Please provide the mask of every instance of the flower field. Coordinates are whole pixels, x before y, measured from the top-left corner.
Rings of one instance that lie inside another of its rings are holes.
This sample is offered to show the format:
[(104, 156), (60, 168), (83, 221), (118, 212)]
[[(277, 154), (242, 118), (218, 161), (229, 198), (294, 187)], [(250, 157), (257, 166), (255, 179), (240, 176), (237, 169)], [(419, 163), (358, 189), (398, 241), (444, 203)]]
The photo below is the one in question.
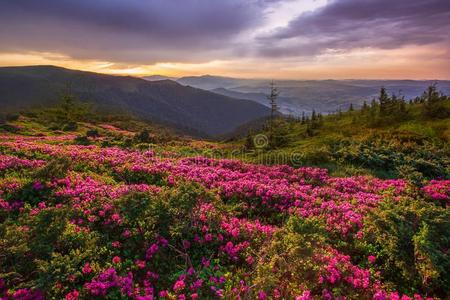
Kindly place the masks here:
[(202, 157), (183, 157), (173, 152), (102, 146), (97, 143), (86, 146), (75, 144), (72, 135), (46, 136), (0, 135), (0, 299), (342, 299), (445, 299), (450, 296), (450, 180), (431, 180), (424, 186), (417, 186), (404, 180), (384, 180), (363, 176), (340, 178), (329, 176), (326, 169), (300, 167), (252, 165), (236, 160), (218, 160)]

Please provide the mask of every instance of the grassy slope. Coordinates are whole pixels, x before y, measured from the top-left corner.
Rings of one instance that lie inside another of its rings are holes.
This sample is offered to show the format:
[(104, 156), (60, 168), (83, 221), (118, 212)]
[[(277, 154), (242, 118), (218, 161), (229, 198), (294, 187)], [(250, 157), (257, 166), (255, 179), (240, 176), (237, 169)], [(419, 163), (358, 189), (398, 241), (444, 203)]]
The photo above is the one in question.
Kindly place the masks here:
[[(263, 149), (252, 150), (246, 159), (254, 162), (271, 163), (277, 164), (283, 158), (287, 163), (313, 165), (327, 168), (335, 175), (342, 176), (360, 174), (370, 174), (382, 177), (398, 177), (398, 172), (387, 169), (373, 167), (361, 162), (342, 158), (344, 152), (362, 152), (361, 145), (366, 144), (374, 144), (372, 151), (378, 155), (384, 155), (383, 159), (390, 155), (389, 151), (394, 151), (414, 156), (432, 156), (437, 157), (443, 167), (447, 169), (448, 176), (449, 166), (450, 118), (433, 120), (421, 118), (421, 104), (408, 105), (408, 118), (404, 120), (376, 126), (369, 126), (367, 117), (362, 116), (361, 111), (348, 112), (337, 115), (324, 116), (322, 126), (313, 130), (313, 136), (307, 135), (307, 125), (296, 121), (290, 122), (285, 130), (288, 141), (280, 147), (271, 150)], [(238, 142), (242, 148), (245, 143), (245, 139)], [(291, 157), (296, 155), (297, 159), (293, 163)], [(450, 102), (445, 104), (450, 110)], [(365, 152), (371, 152), (371, 149), (366, 149)], [(382, 150), (389, 153), (378, 153)], [(266, 131), (261, 134), (268, 134)], [(352, 153), (357, 155), (362, 153)]]
[[(204, 156), (216, 158), (234, 158), (246, 161), (267, 164), (288, 164), (296, 166), (316, 166), (328, 168), (332, 175), (339, 176), (370, 174), (378, 177), (391, 178), (412, 176), (430, 178), (449, 177), (450, 147), (450, 119), (438, 119), (432, 120), (422, 118), (420, 104), (408, 105), (408, 119), (401, 121), (397, 121), (387, 125), (369, 126), (367, 116), (362, 116), (360, 111), (348, 112), (337, 115), (324, 116), (321, 126), (313, 130), (313, 136), (307, 135), (307, 126), (297, 121), (291, 121), (284, 125), (283, 134), (288, 141), (276, 149), (245, 149), (245, 139), (231, 142), (218, 143), (181, 138), (157, 125), (145, 123), (129, 118), (96, 121), (95, 124), (79, 122), (76, 131), (66, 133), (82, 136), (89, 130), (95, 129), (108, 141), (107, 146), (151, 148), (157, 151), (169, 151), (184, 156)], [(27, 135), (46, 134), (61, 134), (61, 131), (51, 131), (46, 124), (35, 118), (21, 116), (18, 120), (7, 123), (20, 128), (19, 134)], [(136, 133), (146, 128), (154, 138), (152, 143), (141, 143), (133, 138)], [(124, 130), (124, 132), (113, 132), (103, 129), (100, 124), (111, 124)], [(450, 101), (445, 104), (450, 110)], [(99, 144), (103, 141), (90, 141)]]

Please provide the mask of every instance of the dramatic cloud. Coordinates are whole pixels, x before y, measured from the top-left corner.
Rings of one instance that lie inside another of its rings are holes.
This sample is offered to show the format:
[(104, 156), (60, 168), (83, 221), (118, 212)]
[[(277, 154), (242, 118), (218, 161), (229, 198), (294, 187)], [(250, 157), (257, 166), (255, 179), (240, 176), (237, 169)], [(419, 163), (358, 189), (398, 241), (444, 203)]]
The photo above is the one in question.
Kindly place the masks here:
[(341, 77), (426, 78), (450, 78), (450, 0), (0, 0), (0, 65), (41, 64), (53, 64), (71, 68), (110, 73), (140, 75), (160, 73), (172, 76), (208, 73), (232, 76), (319, 78)]
[(449, 48), (450, 43), (450, 1), (445, 0), (333, 0), (327, 5), (314, 11), (302, 14), (293, 20), (285, 27), (276, 29), (272, 33), (259, 38), (261, 54), (271, 56), (310, 56), (329, 51), (335, 51), (369, 47), (383, 49), (393, 49), (408, 45), (423, 45), (441, 43)]
[(206, 55), (210, 58), (218, 53), (222, 56), (232, 48), (236, 36), (262, 22), (261, 13), (265, 6), (275, 1), (248, 0), (244, 1), (232, 0), (210, 0), (206, 1), (194, 0), (154, 0), (150, 1), (134, 0), (39, 0), (2, 0), (0, 8), (0, 51), (9, 51), (32, 50), (64, 53), (77, 58), (89, 58), (148, 63), (159, 61), (182, 60), (180, 53), (184, 52), (184, 59), (194, 60)]

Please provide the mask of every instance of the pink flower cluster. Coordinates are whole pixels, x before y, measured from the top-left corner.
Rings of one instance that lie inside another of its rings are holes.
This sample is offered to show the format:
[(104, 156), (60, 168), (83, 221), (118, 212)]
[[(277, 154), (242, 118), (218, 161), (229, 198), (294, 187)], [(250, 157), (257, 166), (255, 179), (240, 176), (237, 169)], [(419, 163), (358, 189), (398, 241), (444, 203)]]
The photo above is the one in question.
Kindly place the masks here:
[[(182, 158), (169, 154), (159, 157), (152, 151), (125, 150), (117, 147), (81, 146), (61, 143), (70, 140), (69, 136), (55, 137), (0, 137), (0, 146), (26, 159), (11, 155), (0, 154), (0, 170), (41, 167), (46, 161), (31, 158), (69, 157), (78, 168), (71, 169), (65, 178), (33, 183), (33, 192), (52, 191), (49, 201), (33, 197), (32, 206), (10, 196), (23, 183), (0, 180), (0, 214), (26, 210), (32, 219), (44, 211), (65, 206), (71, 209), (70, 224), (77, 233), (89, 233), (95, 230), (106, 230), (113, 236), (106, 246), (112, 253), (97, 273), (89, 262), (79, 266), (84, 280), (77, 289), (66, 289), (65, 299), (77, 300), (82, 292), (92, 297), (106, 297), (110, 291), (119, 291), (123, 297), (145, 300), (159, 297), (175, 299), (223, 298), (226, 285), (236, 298), (252, 293), (259, 299), (280, 298), (281, 292), (276, 289), (269, 296), (263, 291), (251, 291), (250, 273), (245, 271), (239, 280), (228, 281), (213, 258), (236, 269), (251, 269), (260, 261), (255, 249), (259, 249), (280, 229), (265, 217), (273, 212), (287, 219), (290, 215), (320, 219), (328, 231), (349, 241), (361, 237), (365, 216), (387, 197), (398, 199), (409, 193), (408, 184), (405, 180), (384, 180), (363, 176), (340, 178), (330, 177), (325, 169), (254, 165), (235, 160), (217, 160), (200, 157)], [(202, 186), (221, 200), (221, 205), (236, 204), (239, 215), (224, 211), (213, 201), (198, 199), (191, 215), (189, 232), (176, 241), (169, 241), (158, 234), (154, 239), (146, 237), (140, 228), (128, 228), (126, 213), (118, 207), (119, 199), (128, 193), (137, 192), (158, 195), (167, 189), (174, 188), (182, 181), (194, 182)], [(351, 256), (332, 248), (318, 250), (314, 258), (318, 268), (317, 280), (323, 287), (320, 292), (323, 299), (333, 299), (332, 290), (343, 286), (380, 300), (411, 299), (407, 296), (385, 291), (376, 274), (377, 257), (369, 255), (360, 266), (353, 264)], [(156, 288), (159, 275), (152, 264), (170, 250), (187, 260), (184, 268), (172, 278), (163, 291)], [(450, 180), (433, 180), (421, 190), (432, 200), (450, 201)], [(6, 295), (6, 299), (42, 299), (42, 294), (32, 290), (18, 290), (10, 295), (0, 282), (0, 296)], [(138, 254), (126, 259), (127, 241), (140, 239)], [(193, 265), (189, 259), (189, 250), (207, 249), (212, 256), (197, 255), (198, 265)], [(129, 176), (144, 174), (162, 178), (155, 186), (136, 176), (129, 182)], [(301, 289), (296, 299), (303, 300), (312, 299), (315, 290)], [(415, 300), (424, 298), (415, 294)], [(103, 128), (114, 131), (112, 127)]]
[(432, 180), (427, 184), (429, 185), (424, 186), (423, 189), (424, 193), (429, 197), (434, 200), (439, 200), (447, 203), (448, 205), (450, 202), (450, 180)]
[(19, 289), (14, 292), (10, 292), (6, 287), (4, 279), (0, 278), (0, 299), (9, 300), (44, 300), (44, 298), (43, 294), (39, 291), (23, 288), (25, 289)]
[(117, 271), (113, 268), (109, 268), (100, 274), (90, 282), (85, 284), (85, 287), (91, 295), (96, 296), (105, 296), (110, 289), (118, 287), (123, 294), (129, 296), (133, 296), (133, 277), (132, 273), (130, 273), (124, 277), (117, 275)]
[(101, 182), (89, 177), (84, 177), (80, 175), (74, 174), (74, 176), (69, 176), (63, 179), (57, 180), (52, 183), (58, 188), (55, 194), (56, 196), (70, 199), (71, 202), (78, 203), (90, 202), (98, 198), (107, 198), (116, 199), (126, 194), (133, 192), (152, 192), (157, 193), (161, 190), (158, 187), (145, 184), (137, 184), (127, 185), (123, 184), (117, 185), (112, 185)]
[(317, 259), (322, 261), (326, 264), (319, 278), (320, 283), (326, 282), (333, 285), (343, 282), (350, 285), (356, 289), (371, 289), (371, 279), (370, 270), (364, 269), (354, 265), (351, 263), (350, 256), (339, 253), (337, 250), (331, 249), (329, 254), (321, 257), (317, 257)]
[(22, 159), (15, 156), (7, 155), (0, 154), (0, 171), (1, 171), (12, 168), (16, 169), (21, 168), (36, 168), (41, 166), (45, 164), (45, 161), (41, 160), (34, 160)]

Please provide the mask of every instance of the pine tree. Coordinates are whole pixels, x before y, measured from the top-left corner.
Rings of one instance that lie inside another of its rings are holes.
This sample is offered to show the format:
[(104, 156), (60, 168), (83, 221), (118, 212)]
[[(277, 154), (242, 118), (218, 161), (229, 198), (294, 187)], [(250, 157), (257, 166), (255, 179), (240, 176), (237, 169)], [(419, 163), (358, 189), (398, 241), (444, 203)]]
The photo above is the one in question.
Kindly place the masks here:
[(318, 116), (318, 125), (321, 126), (323, 125), (323, 117), (321, 113), (319, 113)]
[(371, 102), (371, 107), (372, 109), (376, 107), (377, 105), (376, 99), (374, 97)]
[(376, 120), (377, 120), (379, 106), (374, 97), (371, 102), (370, 108), (369, 109), (369, 113), (368, 120), (370, 125), (372, 126), (376, 124)]
[(255, 148), (254, 147), (254, 139), (252, 130), (249, 130), (247, 134), (245, 143), (245, 147), (247, 150)]
[(307, 125), (306, 132), (307, 136), (311, 137), (311, 135), (312, 137), (314, 133), (312, 127), (311, 123), (308, 123)]
[(278, 99), (279, 92), (275, 85), (276, 84), (272, 81), (270, 85), (270, 95), (266, 98), (268, 98), (271, 109), (271, 122), (272, 124), (275, 117), (275, 116), (278, 111), (277, 99)]
[(368, 106), (366, 101), (363, 102), (362, 111), (365, 112), (368, 110)]
[(351, 103), (350, 102), (349, 111), (349, 112), (353, 112), (354, 110), (353, 104)]
[(421, 102), (423, 103), (422, 109), (422, 113), (424, 117), (431, 118), (446, 118), (450, 116), (450, 110), (446, 108), (442, 101), (448, 99), (446, 96), (439, 92), (435, 83), (428, 87), (426, 91), (423, 93)]
[(390, 103), (390, 99), (387, 93), (387, 91), (383, 86), (380, 90), (379, 100), (380, 106), (380, 113), (383, 115), (388, 109)]
[(317, 117), (315, 110), (313, 110), (311, 116), (311, 121), (314, 122), (316, 121)]

